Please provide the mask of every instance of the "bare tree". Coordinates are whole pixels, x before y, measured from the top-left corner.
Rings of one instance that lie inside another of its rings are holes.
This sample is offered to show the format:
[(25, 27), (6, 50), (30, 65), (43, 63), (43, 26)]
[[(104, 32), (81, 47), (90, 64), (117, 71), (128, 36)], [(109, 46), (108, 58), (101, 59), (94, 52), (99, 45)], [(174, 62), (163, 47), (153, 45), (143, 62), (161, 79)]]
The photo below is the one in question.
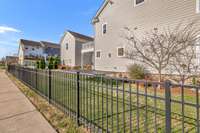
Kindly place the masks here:
[(6, 60), (5, 57), (2, 57), (0, 61), (2, 64), (5, 64)]
[(184, 84), (186, 80), (190, 78), (198, 75), (199, 73), (199, 69), (198, 58), (200, 57), (197, 57), (197, 49), (196, 51), (197, 46), (193, 45), (195, 46), (189, 46), (188, 48), (178, 52), (178, 53), (175, 54), (170, 63), (171, 67), (173, 71), (172, 74), (175, 73), (177, 73), (180, 77), (182, 84)]
[(163, 80), (162, 79), (162, 75), (164, 70), (168, 67), (171, 60), (177, 53), (181, 53), (182, 50), (186, 49), (190, 46), (193, 46), (196, 41), (199, 30), (196, 26), (196, 22), (192, 22), (185, 26), (181, 24), (179, 24), (172, 30), (169, 28), (166, 30), (159, 31), (159, 29), (155, 28), (151, 31), (146, 33), (144, 37), (140, 38), (136, 35), (137, 31), (136, 29), (133, 30), (127, 27), (125, 27), (126, 34), (125, 39), (128, 44), (126, 50), (126, 57), (135, 61), (141, 63), (157, 72), (159, 75), (159, 81)]

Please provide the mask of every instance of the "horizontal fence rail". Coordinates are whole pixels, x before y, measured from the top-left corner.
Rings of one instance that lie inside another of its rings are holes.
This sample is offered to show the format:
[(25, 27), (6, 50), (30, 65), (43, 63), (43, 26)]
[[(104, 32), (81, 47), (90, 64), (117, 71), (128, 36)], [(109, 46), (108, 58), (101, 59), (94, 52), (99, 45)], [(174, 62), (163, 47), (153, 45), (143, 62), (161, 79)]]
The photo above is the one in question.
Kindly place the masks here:
[(168, 133), (175, 132), (177, 133), (182, 132), (182, 133), (189, 132), (199, 133), (200, 131), (199, 114), (200, 116), (199, 107), (200, 109), (199, 100), (199, 86), (194, 86), (173, 84), (169, 81), (162, 83), (158, 82), (122, 79), (107, 77), (105, 76), (79, 72), (73, 72), (53, 70), (44, 70), (25, 68), (17, 66), (9, 66), (7, 71), (45, 98), (51, 103), (63, 111), (76, 121), (78, 125), (82, 125), (91, 132), (126, 133), (130, 133), (134, 132), (141, 133), (147, 133), (151, 132), (160, 133), (164, 132)]

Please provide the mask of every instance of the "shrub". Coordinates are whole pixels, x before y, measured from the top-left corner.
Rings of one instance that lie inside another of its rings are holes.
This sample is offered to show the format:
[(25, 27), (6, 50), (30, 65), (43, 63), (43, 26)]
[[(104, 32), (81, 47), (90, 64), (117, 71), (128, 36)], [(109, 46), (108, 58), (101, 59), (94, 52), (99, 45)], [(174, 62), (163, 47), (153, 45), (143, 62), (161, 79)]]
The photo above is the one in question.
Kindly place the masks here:
[(197, 81), (195, 76), (193, 76), (192, 79), (192, 83), (193, 85), (197, 85)]
[(54, 61), (53, 57), (51, 57), (49, 58), (48, 69), (54, 69)]
[(66, 70), (69, 70), (67, 71), (72, 70), (72, 67), (70, 66), (66, 66)]
[(89, 71), (93, 70), (92, 69), (92, 66), (90, 65), (84, 65), (84, 70)]
[(128, 70), (130, 78), (135, 79), (145, 79), (146, 71), (144, 67), (138, 64), (134, 64), (130, 66), (129, 65)]
[(76, 70), (80, 70), (81, 68), (81, 66), (74, 66), (73, 69)]
[(123, 74), (121, 73), (120, 72), (118, 76), (120, 77), (118, 78), (123, 78)]
[(44, 59), (43, 58), (40, 62), (40, 69), (45, 69), (46, 68), (46, 64)]
[(40, 61), (37, 61), (36, 64), (36, 68), (39, 69), (40, 67)]
[(54, 69), (58, 69), (58, 67), (60, 63), (60, 58), (59, 57), (55, 57), (54, 59), (53, 66), (54, 64)]
[(65, 70), (66, 68), (66, 66), (62, 65), (58, 65), (58, 69), (60, 69)]

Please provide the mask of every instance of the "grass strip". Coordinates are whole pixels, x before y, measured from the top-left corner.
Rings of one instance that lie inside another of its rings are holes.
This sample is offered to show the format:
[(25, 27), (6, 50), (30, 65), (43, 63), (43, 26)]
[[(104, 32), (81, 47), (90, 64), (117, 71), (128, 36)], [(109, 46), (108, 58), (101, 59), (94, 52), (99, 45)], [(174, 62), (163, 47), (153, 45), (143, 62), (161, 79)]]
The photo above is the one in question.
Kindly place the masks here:
[(78, 127), (75, 122), (60, 110), (52, 105), (49, 104), (48, 101), (47, 101), (35, 92), (25, 85), (20, 81), (10, 74), (7, 73), (8, 76), (15, 84), (24, 94), (37, 109), (45, 118), (53, 127), (58, 133), (87, 133), (86, 129), (85, 129), (82, 127)]

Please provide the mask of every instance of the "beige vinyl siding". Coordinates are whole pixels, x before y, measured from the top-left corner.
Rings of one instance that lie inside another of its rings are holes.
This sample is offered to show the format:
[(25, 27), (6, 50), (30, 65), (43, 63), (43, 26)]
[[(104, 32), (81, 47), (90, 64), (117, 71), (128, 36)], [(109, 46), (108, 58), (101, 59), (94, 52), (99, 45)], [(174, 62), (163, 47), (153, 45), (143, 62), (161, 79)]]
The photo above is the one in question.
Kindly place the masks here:
[[(61, 59), (62, 63), (64, 60), (65, 64), (66, 65), (74, 66), (76, 65), (75, 62), (75, 39), (70, 33), (66, 33), (64, 38), (62, 42), (61, 43)], [(68, 43), (68, 49), (66, 49), (66, 43)]]
[[(95, 32), (95, 50), (101, 49), (101, 59), (95, 60), (95, 69), (105, 71), (112, 71), (123, 72), (127, 71), (127, 66), (135, 62), (124, 58), (117, 57), (117, 47), (126, 47), (126, 43), (123, 38), (124, 32), (124, 27), (127, 26), (133, 28), (131, 29), (137, 28), (137, 32), (138, 36), (144, 36), (144, 33), (151, 30), (156, 27), (160, 30), (167, 29), (168, 27), (173, 28), (179, 23), (183, 23), (183, 25), (192, 21), (193, 20), (200, 19), (200, 14), (196, 12), (196, 0), (145, 0), (144, 4), (134, 7), (134, 0), (113, 0), (113, 4), (108, 4), (99, 16), (99, 22), (94, 24)], [(107, 24), (107, 33), (104, 35), (102, 35), (102, 25), (106, 22)], [(112, 54), (112, 58), (108, 58), (108, 53)], [(197, 24), (200, 25), (200, 23)]]
[(82, 44), (84, 43), (77, 41), (76, 42), (76, 48), (75, 61), (76, 66), (81, 66), (81, 58), (82, 54), (81, 56)]

